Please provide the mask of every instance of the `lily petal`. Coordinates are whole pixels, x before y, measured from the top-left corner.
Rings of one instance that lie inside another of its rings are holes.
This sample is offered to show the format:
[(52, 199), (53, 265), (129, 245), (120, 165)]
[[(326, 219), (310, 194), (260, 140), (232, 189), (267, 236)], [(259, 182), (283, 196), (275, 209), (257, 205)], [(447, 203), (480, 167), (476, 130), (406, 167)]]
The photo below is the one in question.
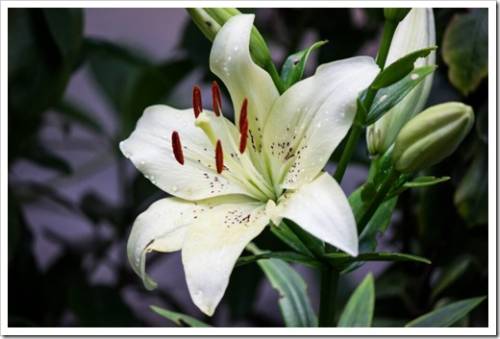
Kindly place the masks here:
[[(390, 110), (380, 119), (375, 123), (368, 127), (367, 134), (367, 142), (369, 150), (373, 154), (384, 153), (394, 141), (400, 130), (406, 122), (410, 120), (414, 115), (421, 111), (427, 100), (433, 80), (433, 74), (431, 74), (418, 86), (411, 91), (403, 100)], [(399, 23), (392, 40), (387, 59), (387, 65), (408, 54), (417, 50), (435, 45), (436, 42), (434, 18), (432, 8), (413, 8), (401, 22)], [(437, 52), (433, 51), (427, 57), (418, 59), (415, 63), (415, 67), (434, 64)]]
[(355, 57), (337, 61), (320, 66), (313, 76), (297, 83), (285, 92), (274, 104), (264, 131), (264, 147), (269, 157), (274, 185), (281, 184), (281, 189), (285, 188), (294, 189), (316, 177), (328, 160), (330, 156), (350, 128), (355, 114), (356, 106), (356, 99), (359, 93), (369, 85), (380, 69), (371, 57)]
[(336, 181), (327, 173), (323, 173), (313, 181), (303, 186), (294, 193), (286, 193), (280, 201), (278, 205), (278, 209), (281, 216), (291, 220), (313, 235), (353, 256), (357, 256), (358, 252), (358, 237), (355, 219), (346, 196)]
[(227, 203), (216, 206), (198, 222), (188, 228), (182, 250), (182, 259), (189, 291), (194, 302), (205, 314), (212, 315), (216, 307), (219, 303), (227, 287), (230, 275), (237, 260), (247, 244), (259, 234), (268, 223), (269, 219), (266, 215), (264, 204), (245, 200), (238, 202), (233, 199), (226, 199)]
[(210, 56), (210, 68), (224, 83), (230, 93), (234, 109), (236, 124), (239, 125), (239, 113), (244, 99), (248, 98), (248, 112), (249, 130), (256, 148), (260, 148), (260, 142), (264, 123), (272, 105), (279, 95), (278, 91), (268, 73), (253, 62), (249, 51), (250, 37), (254, 19), (254, 15), (235, 15), (227, 21), (222, 27), (214, 40)]
[(170, 252), (180, 250), (186, 233), (187, 226), (199, 217), (200, 208), (193, 203), (184, 201), (176, 198), (165, 198), (155, 202), (145, 211), (138, 216), (135, 221), (127, 244), (127, 252), (129, 261), (133, 269), (143, 280), (144, 284), (147, 289), (152, 289), (156, 287), (156, 283), (145, 273), (146, 254), (153, 250), (163, 252)]
[[(239, 183), (231, 178), (228, 171), (218, 174), (215, 168), (214, 147), (202, 130), (195, 126), (195, 119), (192, 110), (180, 110), (164, 105), (149, 106), (138, 122), (136, 128), (129, 138), (120, 143), (120, 148), (123, 154), (132, 161), (135, 166), (154, 184), (164, 191), (183, 199), (196, 200), (230, 194), (246, 194), (247, 190)], [(178, 131), (181, 140), (185, 161), (183, 166), (176, 161), (172, 148), (171, 139), (173, 131)]]

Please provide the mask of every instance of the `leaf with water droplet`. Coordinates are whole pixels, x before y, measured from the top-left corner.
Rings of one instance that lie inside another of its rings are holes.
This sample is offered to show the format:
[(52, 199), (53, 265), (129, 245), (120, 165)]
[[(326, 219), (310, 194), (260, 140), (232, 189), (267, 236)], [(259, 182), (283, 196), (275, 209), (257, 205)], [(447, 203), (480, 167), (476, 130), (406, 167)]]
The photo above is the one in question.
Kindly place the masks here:
[(308, 48), (290, 55), (288, 57), (283, 65), (281, 72), (281, 78), (283, 82), (285, 90), (291, 86), (302, 78), (307, 61), (311, 53), (314, 49), (318, 48), (327, 43), (327, 40), (323, 40), (315, 43)]
[[(436, 68), (436, 65), (430, 65), (417, 68), (400, 80), (387, 87), (378, 90), (372, 105), (370, 108), (367, 116), (366, 125), (371, 125), (402, 100), (418, 85), (429, 75), (433, 73)], [(360, 96), (362, 100), (367, 91), (365, 90)]]

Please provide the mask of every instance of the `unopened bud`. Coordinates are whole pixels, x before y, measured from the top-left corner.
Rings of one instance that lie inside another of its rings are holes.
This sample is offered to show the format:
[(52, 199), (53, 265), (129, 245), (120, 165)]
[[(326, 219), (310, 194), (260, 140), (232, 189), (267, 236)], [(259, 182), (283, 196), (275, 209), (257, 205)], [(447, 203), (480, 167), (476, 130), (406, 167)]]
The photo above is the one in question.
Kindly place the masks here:
[(187, 8), (187, 11), (195, 24), (205, 36), (205, 37), (211, 41), (213, 41), (217, 33), (222, 26), (203, 9), (199, 8)]
[(385, 19), (396, 23), (404, 19), (405, 17), (411, 9), (412, 8), (385, 8), (384, 11), (384, 15)]
[[(417, 113), (421, 111), (424, 105), (427, 100), (432, 82), (432, 75), (428, 75), (423, 82), (416, 87), (402, 100), (367, 129), (367, 144), (369, 152), (374, 155), (383, 154), (393, 143), (396, 137), (403, 126), (407, 122)], [(388, 65), (402, 57), (410, 53), (420, 49), (435, 45), (435, 30), (434, 19), (432, 9), (428, 8), (413, 8), (398, 25), (392, 40), (386, 64)], [(427, 57), (418, 59), (415, 63), (415, 67), (427, 66), (435, 63), (435, 52), (431, 52)]]
[(401, 172), (406, 173), (418, 171), (431, 166), (439, 162), (454, 152), (473, 126), (474, 118), (474, 114), (471, 107), (458, 102), (450, 102), (430, 107), (409, 121), (401, 130), (396, 139), (392, 156), (396, 169)]
[[(252, 29), (249, 48), (254, 62), (266, 70), (272, 61), (270, 51), (264, 39), (258, 30), (254, 26)], [(235, 8), (204, 8), (203, 11), (210, 17), (219, 25), (222, 26), (233, 16), (241, 14), (239, 10)]]

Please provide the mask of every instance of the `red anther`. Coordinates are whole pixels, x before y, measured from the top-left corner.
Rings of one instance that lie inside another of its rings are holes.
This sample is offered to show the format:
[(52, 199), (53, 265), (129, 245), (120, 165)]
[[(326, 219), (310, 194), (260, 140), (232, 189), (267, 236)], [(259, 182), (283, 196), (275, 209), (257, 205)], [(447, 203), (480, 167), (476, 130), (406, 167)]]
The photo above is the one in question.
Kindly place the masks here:
[(241, 131), (240, 135), (240, 139), (239, 150), (241, 154), (243, 154), (246, 148), (248, 136), (248, 123), (244, 126), (245, 128)]
[(212, 99), (213, 109), (216, 115), (220, 116), (222, 110), (221, 99), (220, 89), (216, 81), (214, 81), (213, 80), (211, 90), (212, 88)]
[(173, 152), (176, 160), (182, 165), (184, 164), (184, 159), (182, 147), (179, 135), (177, 131), (173, 131), (172, 134), (171, 139)]
[(216, 164), (216, 168), (218, 173), (222, 173), (224, 167), (223, 158), (223, 151), (222, 146), (220, 140), (217, 140), (215, 151)]
[(242, 106), (240, 112), (239, 125), (240, 133), (242, 133), (244, 129), (247, 129), (248, 127), (248, 101), (246, 97), (243, 101)]
[(193, 106), (195, 118), (198, 118), (199, 114), (201, 113), (203, 109), (202, 106), (201, 91), (199, 87), (198, 86), (194, 86), (193, 89)]

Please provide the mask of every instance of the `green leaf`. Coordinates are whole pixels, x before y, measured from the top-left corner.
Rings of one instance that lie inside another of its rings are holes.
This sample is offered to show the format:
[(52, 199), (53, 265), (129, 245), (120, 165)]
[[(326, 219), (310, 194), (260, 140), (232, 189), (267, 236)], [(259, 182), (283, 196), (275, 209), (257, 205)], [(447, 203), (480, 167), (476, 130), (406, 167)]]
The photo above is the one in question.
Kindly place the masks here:
[(320, 257), (324, 252), (324, 242), (315, 237), (311, 234), (290, 220), (287, 220), (286, 223), (293, 233), (297, 235), (298, 237), (313, 254)]
[(449, 180), (451, 178), (448, 176), (439, 177), (431, 176), (420, 176), (422, 177), (418, 177), (413, 180), (409, 182), (404, 183), (403, 187), (410, 188), (418, 188), (432, 186)]
[(236, 267), (248, 264), (256, 261), (262, 259), (277, 258), (285, 261), (299, 263), (310, 267), (317, 268), (321, 268), (321, 263), (315, 259), (311, 257), (300, 254), (295, 252), (279, 251), (272, 252), (270, 251), (265, 251), (258, 254), (249, 256), (243, 256), (239, 258), (236, 264)]
[(445, 266), (436, 281), (432, 289), (431, 296), (432, 301), (444, 290), (464, 274), (469, 267), (472, 262), (471, 257), (466, 256), (462, 256), (452, 261), (449, 265)]
[(471, 165), (467, 170), (464, 176), (458, 185), (454, 195), (454, 203), (460, 215), (469, 226), (473, 226), (488, 223), (488, 163), (487, 148), (481, 147), (476, 153)]
[(372, 82), (371, 87), (374, 89), (380, 89), (391, 85), (400, 80), (409, 74), (414, 68), (414, 64), (418, 58), (426, 57), (428, 55), (433, 51), (436, 50), (437, 46), (432, 46), (426, 48), (415, 51), (404, 56), (392, 63), (378, 74), (374, 81)]
[(375, 292), (373, 276), (369, 273), (359, 286), (355, 289), (348, 301), (341, 315), (338, 323), (338, 327), (370, 327), (372, 323), (375, 299)]
[(288, 56), (283, 65), (281, 71), (281, 78), (283, 82), (285, 90), (290, 87), (302, 78), (307, 61), (312, 51), (318, 48), (327, 43), (327, 40), (323, 40), (315, 43), (306, 49), (295, 53)]
[(478, 297), (476, 298), (467, 299), (452, 303), (417, 318), (406, 324), (405, 327), (448, 327), (460, 320), (482, 302), (486, 297)]
[(409, 74), (402, 79), (395, 83), (378, 91), (368, 113), (366, 125), (370, 125), (379, 119), (385, 113), (406, 97), (407, 95), (429, 75), (437, 68), (434, 65), (420, 67), (415, 69)]
[(161, 308), (157, 306), (151, 305), (150, 308), (155, 312), (165, 318), (170, 320), (179, 326), (188, 327), (209, 327), (211, 326), (190, 316), (180, 313), (171, 311)]
[(307, 247), (299, 237), (290, 229), (286, 223), (282, 222), (278, 226), (272, 225), (270, 229), (272, 233), (291, 248), (300, 253), (309, 256), (313, 256), (313, 254)]
[[(379, 207), (363, 230), (358, 230), (361, 234), (359, 240), (360, 247), (359, 245), (360, 252), (368, 252), (376, 249), (376, 236), (378, 232), (383, 233), (389, 225), (391, 220), (392, 214), (397, 202), (397, 196), (382, 203)], [(368, 205), (362, 198), (363, 185), (350, 195), (348, 199), (356, 220), (358, 220), (364, 213)]]
[(468, 14), (461, 15), (457, 15), (452, 19), (445, 32), (443, 40), (443, 59), (449, 67), (448, 74), (450, 81), (463, 95), (467, 95), (476, 89), (479, 85), (482, 79), (486, 77), (488, 73), (488, 10), (485, 8), (472, 9)]
[(409, 254), (402, 253), (380, 252), (375, 252), (371, 253), (361, 253), (356, 257), (352, 257), (347, 254), (343, 253), (328, 253), (323, 256), (331, 263), (335, 265), (343, 264), (352, 262), (373, 261), (387, 261), (398, 262), (403, 261), (416, 262), (428, 264), (432, 263), (427, 259), (422, 257)]
[[(280, 294), (279, 305), (284, 321), (287, 327), (317, 327), (317, 318), (310, 303), (307, 293), (307, 285), (299, 274), (288, 264), (282, 260), (278, 259), (260, 259), (258, 263), (273, 287)], [(262, 252), (254, 246), (247, 246), (248, 249), (257, 255)]]

